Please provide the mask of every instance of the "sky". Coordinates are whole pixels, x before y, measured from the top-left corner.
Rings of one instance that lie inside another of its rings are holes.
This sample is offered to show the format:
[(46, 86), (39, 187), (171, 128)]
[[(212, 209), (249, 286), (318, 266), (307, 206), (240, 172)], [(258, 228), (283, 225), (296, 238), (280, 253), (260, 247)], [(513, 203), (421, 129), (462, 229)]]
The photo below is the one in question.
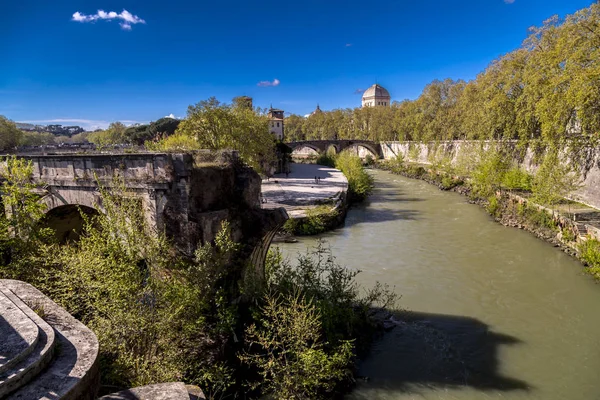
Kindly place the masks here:
[(111, 122), (144, 123), (166, 116), (185, 117), (188, 106), (214, 96), (224, 103), (241, 94), (253, 97), (255, 106), (280, 108), (289, 113), (304, 115), (314, 110), (318, 103), (323, 110), (360, 106), (361, 92), (376, 82), (388, 89), (393, 100), (415, 99), (433, 79), (473, 79), (494, 59), (520, 46), (531, 26), (538, 25), (553, 15), (565, 16), (592, 4), (591, 0), (382, 0), (375, 1), (303, 0), (140, 1), (120, 0), (51, 1), (43, 0), (7, 1), (2, 4), (0, 15), (0, 114), (15, 121), (45, 124), (79, 125), (87, 129), (104, 128)]

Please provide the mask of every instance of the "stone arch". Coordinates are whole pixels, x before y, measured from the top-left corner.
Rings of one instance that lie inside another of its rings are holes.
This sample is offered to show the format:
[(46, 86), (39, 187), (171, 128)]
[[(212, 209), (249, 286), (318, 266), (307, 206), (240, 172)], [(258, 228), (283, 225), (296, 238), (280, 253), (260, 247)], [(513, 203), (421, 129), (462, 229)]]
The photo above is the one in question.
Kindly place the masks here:
[(344, 151), (348, 151), (364, 159), (368, 156), (370, 156), (374, 159), (378, 159), (379, 156), (377, 151), (367, 144), (363, 143), (353, 143), (344, 149)]
[(338, 154), (339, 153), (339, 149), (338, 145), (332, 143), (327, 146), (326, 153), (329, 153), (331, 149), (334, 153), (334, 154)]
[[(306, 153), (299, 153), (298, 151), (304, 148), (308, 148), (314, 151), (315, 152), (314, 156), (320, 154), (322, 150), (316, 146), (312, 144), (308, 143), (299, 143), (299, 144), (293, 147), (292, 148), (292, 155), (297, 155), (304, 154)], [(309, 154), (312, 155), (314, 154)]]
[(75, 204), (66, 204), (50, 209), (39, 223), (44, 227), (51, 228), (55, 233), (55, 237), (59, 243), (64, 243), (70, 241), (77, 241), (84, 229), (86, 220), (100, 214), (96, 208)]

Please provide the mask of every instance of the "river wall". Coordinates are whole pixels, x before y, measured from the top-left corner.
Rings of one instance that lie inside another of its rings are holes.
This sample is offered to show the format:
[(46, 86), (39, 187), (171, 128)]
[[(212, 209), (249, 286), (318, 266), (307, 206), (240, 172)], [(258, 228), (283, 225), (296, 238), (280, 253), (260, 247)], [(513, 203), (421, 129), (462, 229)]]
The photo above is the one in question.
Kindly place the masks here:
[[(515, 141), (498, 142), (484, 141), (453, 141), (431, 142), (427, 143), (410, 141), (404, 142), (381, 142), (384, 159), (392, 159), (400, 155), (407, 161), (423, 164), (431, 164), (437, 160), (445, 159), (456, 165), (469, 158), (476, 157), (479, 149), (486, 148), (499, 143), (511, 149), (515, 162), (531, 174), (536, 172), (542, 159), (533, 148), (529, 147), (523, 150), (519, 150)], [(572, 199), (595, 208), (600, 208), (600, 147), (588, 147), (578, 152), (577, 160), (570, 156), (567, 162), (575, 164), (581, 172), (581, 187), (571, 195)], [(570, 153), (565, 148), (565, 154)]]

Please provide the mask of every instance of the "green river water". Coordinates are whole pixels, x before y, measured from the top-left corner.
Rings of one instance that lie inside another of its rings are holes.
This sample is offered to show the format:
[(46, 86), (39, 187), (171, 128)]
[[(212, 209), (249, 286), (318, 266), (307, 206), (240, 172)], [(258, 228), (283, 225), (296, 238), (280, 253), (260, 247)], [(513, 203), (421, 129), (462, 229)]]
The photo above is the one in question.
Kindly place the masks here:
[[(385, 334), (375, 343), (370, 354), (360, 365), (360, 375), (366, 377), (348, 397), (356, 399), (600, 399), (600, 314), (596, 307), (600, 306), (600, 285), (583, 273), (582, 265), (561, 251), (525, 232), (497, 224), (479, 207), (467, 203), (465, 198), (455, 193), (444, 192), (424, 182), (405, 178), (380, 171), (373, 171), (377, 188), (366, 203), (350, 208), (344, 226), (318, 237), (327, 240), (340, 264), (363, 271), (357, 278), (365, 288), (378, 281), (392, 285), (401, 297), (398, 303), (404, 323)], [(293, 244), (278, 244), (284, 254), (291, 258), (315, 244), (317, 237), (310, 237)]]

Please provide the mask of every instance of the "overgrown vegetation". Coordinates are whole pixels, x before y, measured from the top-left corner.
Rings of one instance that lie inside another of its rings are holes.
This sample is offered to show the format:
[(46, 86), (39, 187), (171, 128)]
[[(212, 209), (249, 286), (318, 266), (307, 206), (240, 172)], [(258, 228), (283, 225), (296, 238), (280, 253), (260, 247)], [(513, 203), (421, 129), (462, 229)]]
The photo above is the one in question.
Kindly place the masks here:
[(587, 240), (581, 242), (579, 246), (579, 254), (581, 258), (587, 265), (588, 270), (595, 278), (600, 279), (600, 242), (596, 239), (589, 237), (588, 236)]
[(333, 205), (322, 205), (307, 209), (305, 218), (291, 218), (287, 220), (282, 229), (287, 232), (294, 235), (314, 235), (319, 234), (331, 229), (338, 217), (338, 211), (333, 209)]
[(101, 383), (122, 388), (166, 381), (183, 381), (200, 386), (210, 398), (245, 396), (251, 398), (266, 396), (279, 399), (328, 397), (347, 388), (352, 382), (353, 363), (358, 350), (367, 346), (375, 329), (367, 311), (374, 305), (393, 305), (394, 295), (390, 290), (378, 285), (365, 296), (360, 296), (355, 277), (357, 273), (337, 265), (330, 251), (320, 246), (313, 252), (300, 257), (295, 267), (275, 252), (270, 254), (263, 280), (241, 255), (244, 244), (232, 242), (230, 226), (225, 223), (213, 243), (200, 246), (191, 259), (177, 253), (166, 238), (146, 225), (140, 203), (115, 181), (109, 190), (101, 189), (103, 213), (95, 217), (87, 217), (84, 231), (78, 241), (61, 245), (52, 241), (53, 235), (39, 223), (44, 211), (31, 178), (32, 163), (10, 157), (3, 172), (2, 199), (12, 212), (0, 215), (0, 278), (20, 279), (32, 283), (95, 331), (100, 342)]
[(257, 171), (268, 174), (271, 167), (276, 160), (276, 144), (273, 136), (270, 132), (268, 126), (269, 121), (267, 115), (261, 109), (255, 109), (239, 104), (223, 104), (213, 97), (188, 107), (187, 117), (179, 125), (174, 138), (168, 137), (162, 139), (155, 143), (146, 143), (148, 147), (164, 151), (173, 150), (185, 150), (206, 149), (213, 150), (232, 149), (237, 150), (242, 158)]
[(333, 159), (335, 168), (339, 169), (344, 174), (348, 181), (348, 196), (350, 202), (359, 202), (367, 198), (372, 191), (374, 186), (374, 182), (373, 178), (364, 168), (361, 158), (348, 152), (343, 152), (337, 155), (327, 155), (327, 160)]

